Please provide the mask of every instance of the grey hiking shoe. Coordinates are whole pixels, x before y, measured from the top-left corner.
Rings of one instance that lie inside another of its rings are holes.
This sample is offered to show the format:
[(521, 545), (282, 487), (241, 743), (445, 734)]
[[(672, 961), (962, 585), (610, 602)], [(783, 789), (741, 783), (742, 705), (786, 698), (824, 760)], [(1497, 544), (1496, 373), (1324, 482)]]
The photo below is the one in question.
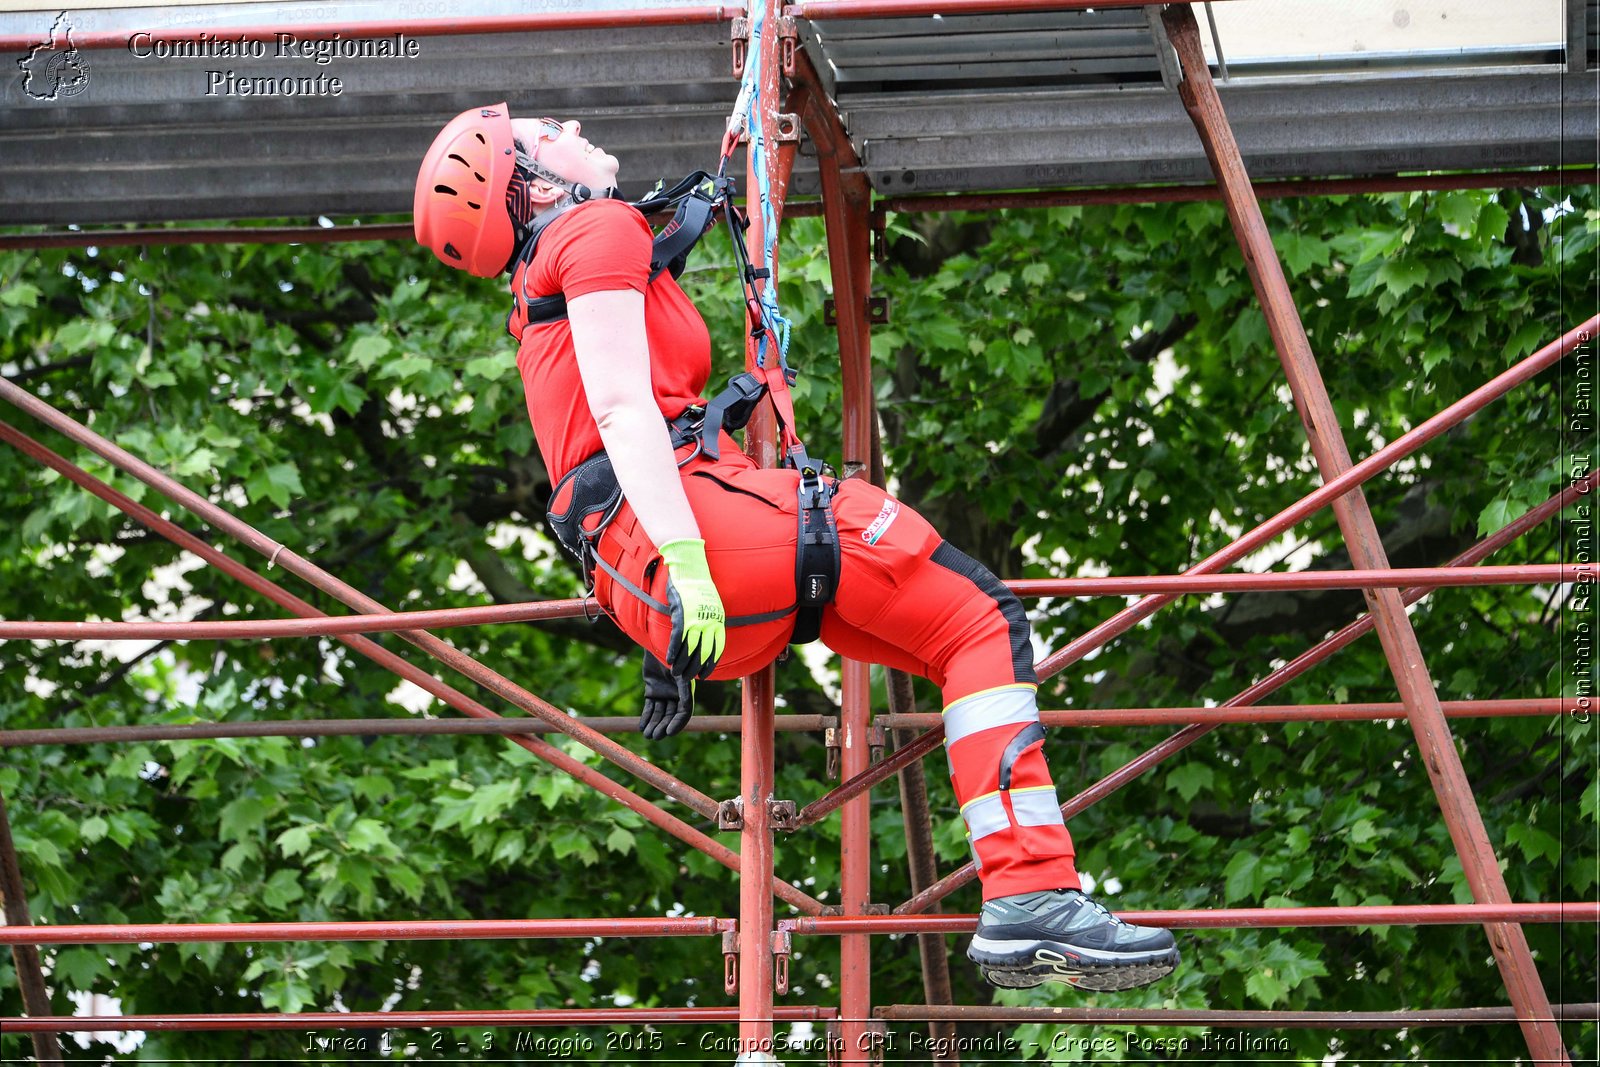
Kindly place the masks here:
[(1166, 929), (1130, 925), (1115, 917), (1102, 905), (1076, 889), (1043, 891), (998, 898), (984, 903), (976, 933), (966, 953), (988, 983), (1005, 988), (1030, 988), (1051, 980), (1093, 991), (1125, 990), (1150, 984), (1172, 972), (1180, 961), (1173, 935)]

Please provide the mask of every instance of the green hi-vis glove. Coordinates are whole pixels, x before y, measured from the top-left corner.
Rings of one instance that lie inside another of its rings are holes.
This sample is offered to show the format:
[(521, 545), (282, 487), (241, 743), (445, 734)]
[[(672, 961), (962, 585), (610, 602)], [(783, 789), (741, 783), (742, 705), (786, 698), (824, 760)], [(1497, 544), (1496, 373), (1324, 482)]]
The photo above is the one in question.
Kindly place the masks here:
[(720, 597), (711, 578), (703, 540), (685, 538), (664, 543), (659, 550), (668, 567), (667, 601), (671, 613), (672, 629), (666, 656), (666, 665), (678, 677), (704, 679), (712, 672), (724, 649), (726, 637), (725, 614)]

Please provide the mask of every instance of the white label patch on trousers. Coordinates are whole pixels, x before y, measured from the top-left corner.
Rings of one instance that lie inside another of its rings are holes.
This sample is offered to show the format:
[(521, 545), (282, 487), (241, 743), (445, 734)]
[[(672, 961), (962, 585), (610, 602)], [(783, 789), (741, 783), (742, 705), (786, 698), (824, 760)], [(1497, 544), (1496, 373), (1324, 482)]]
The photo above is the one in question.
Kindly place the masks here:
[(897, 517), (899, 512), (899, 506), (897, 501), (889, 499), (884, 504), (879, 513), (870, 525), (862, 533), (862, 539), (870, 545), (877, 543)]

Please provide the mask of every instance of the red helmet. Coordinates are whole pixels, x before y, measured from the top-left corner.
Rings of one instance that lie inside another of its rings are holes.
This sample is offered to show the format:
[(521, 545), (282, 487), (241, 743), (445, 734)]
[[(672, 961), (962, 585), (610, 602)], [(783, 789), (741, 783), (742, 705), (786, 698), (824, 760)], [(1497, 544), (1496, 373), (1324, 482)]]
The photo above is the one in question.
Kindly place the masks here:
[(454, 118), (436, 137), (421, 164), (414, 195), (414, 230), (417, 241), (433, 251), (443, 263), (481, 277), (492, 277), (503, 272), (514, 250), (514, 227), (506, 206), (507, 189), (516, 164), (513, 136), (507, 106), (503, 103), (471, 109)]

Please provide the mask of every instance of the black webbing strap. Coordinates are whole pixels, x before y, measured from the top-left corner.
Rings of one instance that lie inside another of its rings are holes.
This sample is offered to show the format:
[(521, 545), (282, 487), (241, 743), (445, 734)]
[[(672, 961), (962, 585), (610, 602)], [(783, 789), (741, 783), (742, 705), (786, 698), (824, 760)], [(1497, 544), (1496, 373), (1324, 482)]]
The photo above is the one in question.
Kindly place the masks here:
[(795, 628), (789, 642), (797, 644), (815, 641), (820, 634), (823, 609), (835, 596), (840, 572), (840, 550), (832, 500), (836, 486), (823, 480), (819, 470), (808, 463), (802, 467), (798, 495), (798, 514), (799, 524), (796, 557), (796, 584), (797, 614)]
[(767, 385), (753, 373), (744, 372), (730, 377), (726, 387), (706, 405), (700, 431), (702, 450), (707, 457), (713, 460), (720, 458), (719, 438), (723, 429), (734, 430), (742, 429), (767, 391)]
[[(663, 614), (671, 614), (668, 605), (652, 597), (597, 554), (593, 557), (595, 564), (607, 574), (615, 583), (656, 612)], [(739, 627), (777, 621), (797, 611), (794, 605), (782, 609), (768, 612), (727, 618), (725, 625), (729, 627)]]

